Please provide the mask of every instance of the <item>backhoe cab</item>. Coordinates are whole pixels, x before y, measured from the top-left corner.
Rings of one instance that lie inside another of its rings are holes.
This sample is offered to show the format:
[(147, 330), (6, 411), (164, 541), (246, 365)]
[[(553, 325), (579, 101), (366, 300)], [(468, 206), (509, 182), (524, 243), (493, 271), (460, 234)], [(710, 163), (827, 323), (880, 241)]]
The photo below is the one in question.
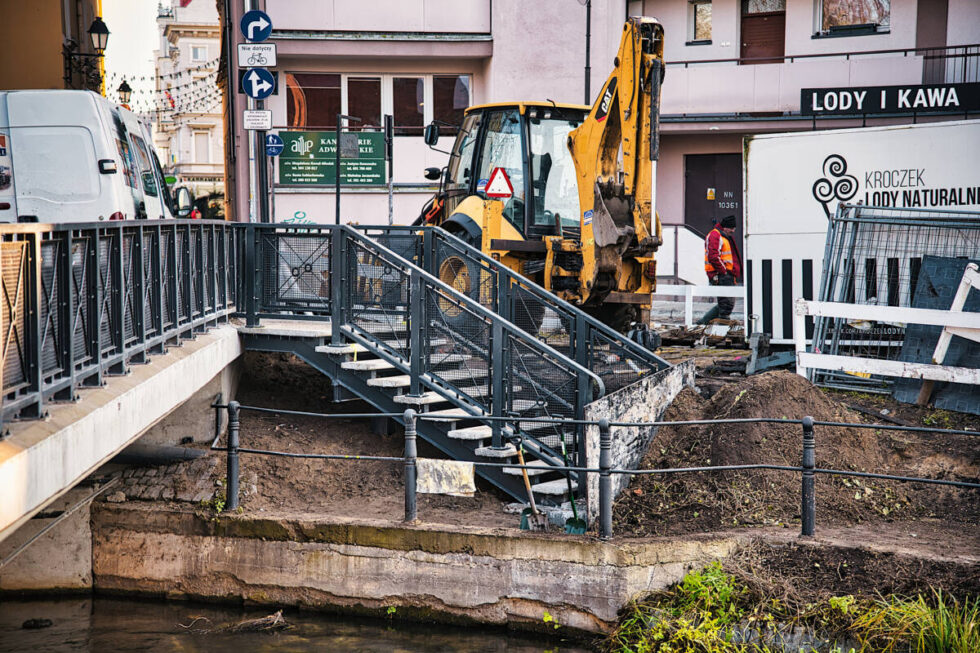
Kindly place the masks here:
[[(418, 222), (439, 225), (567, 301), (581, 306), (614, 328), (625, 331), (633, 320), (647, 320), (656, 275), (654, 253), (661, 243), (661, 227), (652, 205), (653, 175), (658, 154), (659, 93), (662, 76), (663, 33), (661, 25), (654, 19), (634, 17), (626, 23), (613, 70), (592, 107), (547, 101), (486, 104), (468, 108), (459, 129), (436, 196), (426, 205)], [(446, 260), (439, 266), (442, 280), (469, 294), (476, 291), (465, 262)], [(425, 142), (433, 147), (439, 139), (439, 127), (435, 122), (426, 128)]]

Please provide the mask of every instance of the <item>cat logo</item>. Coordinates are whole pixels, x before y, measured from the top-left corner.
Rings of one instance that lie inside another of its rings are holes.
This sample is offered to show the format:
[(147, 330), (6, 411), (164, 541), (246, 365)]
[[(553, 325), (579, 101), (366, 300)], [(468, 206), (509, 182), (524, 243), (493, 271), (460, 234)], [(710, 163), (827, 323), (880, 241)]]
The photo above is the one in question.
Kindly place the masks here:
[(617, 78), (614, 76), (607, 86), (604, 92), (595, 118), (597, 122), (601, 122), (605, 120), (611, 107), (615, 94), (617, 82)]

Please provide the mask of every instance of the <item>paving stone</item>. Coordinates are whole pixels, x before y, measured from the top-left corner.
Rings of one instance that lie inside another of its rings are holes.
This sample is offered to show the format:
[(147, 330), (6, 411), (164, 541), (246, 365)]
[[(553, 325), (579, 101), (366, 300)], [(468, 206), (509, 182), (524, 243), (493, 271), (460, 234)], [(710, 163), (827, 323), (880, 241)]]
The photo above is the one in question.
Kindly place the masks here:
[(168, 487), (164, 488), (161, 494), (161, 498), (165, 500), (173, 500), (176, 494), (173, 488)]
[(112, 503), (121, 503), (126, 501), (126, 496), (122, 491), (117, 491), (110, 494), (106, 497), (106, 501)]

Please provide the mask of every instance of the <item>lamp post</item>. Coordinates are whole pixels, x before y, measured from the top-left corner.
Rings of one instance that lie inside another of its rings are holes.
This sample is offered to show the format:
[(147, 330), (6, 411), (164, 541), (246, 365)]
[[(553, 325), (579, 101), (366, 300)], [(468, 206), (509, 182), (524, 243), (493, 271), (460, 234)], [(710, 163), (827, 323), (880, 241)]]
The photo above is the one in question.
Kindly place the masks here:
[(585, 97), (584, 104), (588, 105), (591, 104), (590, 79), (591, 75), (590, 56), (591, 28), (591, 6), (592, 0), (578, 0), (580, 4), (586, 6), (586, 38), (585, 61)]
[(87, 88), (93, 90), (101, 90), (102, 78), (98, 60), (103, 58), (110, 32), (102, 18), (97, 16), (93, 21), (87, 32), (90, 38), (93, 53), (84, 53), (79, 51), (79, 43), (73, 39), (67, 39), (63, 45), (64, 71), (64, 80), (67, 88), (73, 88), (73, 77), (76, 72), (82, 76), (82, 88)]

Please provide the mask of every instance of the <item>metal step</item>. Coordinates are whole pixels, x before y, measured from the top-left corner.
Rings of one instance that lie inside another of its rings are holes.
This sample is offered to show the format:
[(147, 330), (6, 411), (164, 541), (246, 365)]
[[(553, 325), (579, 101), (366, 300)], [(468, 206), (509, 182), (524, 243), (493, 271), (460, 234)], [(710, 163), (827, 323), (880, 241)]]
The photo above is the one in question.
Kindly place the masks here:
[[(534, 493), (555, 496), (559, 496), (568, 493), (568, 484), (566, 479), (561, 479), (534, 484), (530, 487)], [(577, 482), (573, 480), (571, 484), (573, 493), (577, 488)]]

